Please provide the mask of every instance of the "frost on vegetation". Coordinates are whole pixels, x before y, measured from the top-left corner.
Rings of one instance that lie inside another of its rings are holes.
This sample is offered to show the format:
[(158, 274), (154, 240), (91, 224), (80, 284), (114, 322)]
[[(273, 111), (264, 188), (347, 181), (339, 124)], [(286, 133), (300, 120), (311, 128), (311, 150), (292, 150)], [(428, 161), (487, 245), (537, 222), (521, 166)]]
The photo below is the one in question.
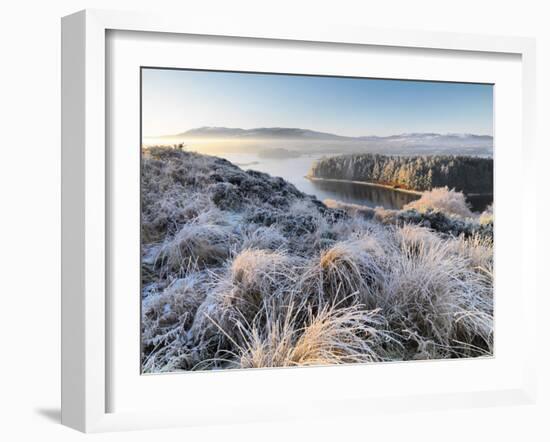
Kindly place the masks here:
[(323, 158), (314, 163), (308, 175), (316, 178), (348, 180), (368, 182), (421, 191), (425, 191), (435, 188), (446, 186), (468, 193), (493, 193), (493, 159), (470, 156), (440, 155), (413, 156), (407, 155), (397, 156), (365, 153), (361, 154), (338, 155)]
[(440, 188), (423, 194), (421, 198), (404, 206), (402, 210), (385, 209), (380, 207), (372, 208), (355, 204), (350, 204), (328, 199), (324, 201), (327, 207), (343, 211), (350, 216), (370, 220), (374, 220), (386, 225), (418, 225), (438, 232), (442, 234), (450, 234), (455, 236), (464, 235), (468, 236), (477, 235), (492, 238), (493, 234), (493, 225), (492, 206), (490, 206), (480, 215), (471, 212), (463, 194), (446, 188)]
[(320, 202), (280, 179), (255, 171), (243, 171), (226, 160), (164, 148), (144, 150), (142, 176), (142, 367), (145, 372), (231, 368), (258, 368), (480, 356), (493, 354), (493, 267), (492, 208), (475, 218), (459, 193), (440, 188), (419, 199), (414, 206), (401, 211), (369, 208), (330, 201)]
[(492, 225), (494, 221), (493, 208), (493, 204), (492, 204), (486, 208), (481, 214), (479, 220), (480, 224), (485, 225)]
[(435, 188), (422, 194), (421, 198), (410, 203), (404, 206), (404, 210), (413, 209), (421, 213), (424, 213), (428, 211), (434, 211), (441, 212), (452, 217), (454, 215), (465, 218), (472, 218), (473, 214), (470, 209), (466, 201), (465, 196), (462, 192), (458, 192), (453, 189), (449, 190), (446, 186), (439, 188)]

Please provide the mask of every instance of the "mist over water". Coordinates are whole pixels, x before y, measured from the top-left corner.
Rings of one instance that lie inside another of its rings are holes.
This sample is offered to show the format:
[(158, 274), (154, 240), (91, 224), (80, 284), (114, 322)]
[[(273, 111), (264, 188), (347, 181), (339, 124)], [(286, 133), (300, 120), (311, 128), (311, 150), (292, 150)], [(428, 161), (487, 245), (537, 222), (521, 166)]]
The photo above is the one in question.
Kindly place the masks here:
[(400, 209), (406, 204), (418, 198), (416, 195), (379, 187), (352, 183), (321, 181), (312, 181), (305, 178), (312, 164), (324, 155), (309, 155), (296, 158), (278, 159), (263, 158), (255, 154), (225, 154), (219, 155), (246, 170), (250, 169), (267, 173), (273, 176), (278, 176), (293, 184), (304, 193), (316, 196), (318, 200), (332, 199), (349, 203), (364, 205), (374, 208), (380, 206), (390, 209)]
[[(280, 177), (293, 184), (304, 193), (316, 196), (318, 200), (332, 199), (348, 203), (363, 205), (374, 208), (381, 207), (388, 209), (401, 209), (407, 204), (419, 198), (418, 195), (388, 188), (363, 184), (329, 181), (313, 181), (305, 178), (312, 164), (319, 159), (330, 155), (317, 154), (305, 155), (295, 158), (264, 158), (256, 154), (249, 154), (236, 153), (232, 154), (222, 154), (218, 155), (246, 170), (256, 170)], [(493, 201), (492, 196), (468, 196), (468, 200), (474, 212), (481, 212)]]
[[(367, 148), (364, 143), (335, 141), (275, 140), (210, 140), (191, 140), (185, 143), (185, 149), (224, 158), (245, 170), (256, 170), (280, 177), (293, 184), (302, 192), (316, 196), (318, 200), (333, 199), (339, 201), (371, 207), (382, 207), (388, 209), (402, 209), (404, 205), (419, 198), (419, 196), (397, 190), (364, 184), (323, 181), (312, 181), (305, 178), (313, 163), (320, 158), (349, 153), (373, 152), (390, 155), (401, 153), (404, 147)], [(410, 155), (436, 154), (443, 153), (468, 154), (467, 149), (455, 152), (433, 147), (427, 148), (408, 146), (407, 151)], [(492, 202), (492, 196), (476, 196), (467, 198), (474, 211), (481, 212)], [(145, 138), (144, 145), (168, 144), (177, 144), (183, 142), (182, 138), (166, 139)], [(479, 153), (475, 156), (491, 156)]]

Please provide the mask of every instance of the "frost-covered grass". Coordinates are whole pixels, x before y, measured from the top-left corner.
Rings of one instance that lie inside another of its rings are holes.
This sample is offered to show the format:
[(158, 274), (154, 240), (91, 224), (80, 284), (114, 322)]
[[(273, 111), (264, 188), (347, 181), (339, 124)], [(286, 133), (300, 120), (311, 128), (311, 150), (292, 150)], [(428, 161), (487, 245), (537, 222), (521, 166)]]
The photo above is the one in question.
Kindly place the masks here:
[[(292, 366), (324, 365), (363, 362), (382, 361), (382, 348), (385, 342), (391, 342), (391, 335), (383, 329), (385, 325), (384, 318), (375, 310), (367, 311), (357, 304), (346, 307), (339, 307), (332, 304), (326, 304), (316, 310), (308, 308), (303, 319), (298, 317), (292, 304), (264, 322), (253, 321), (252, 326), (242, 327), (243, 344), (236, 344), (237, 356), (236, 366), (242, 368), (283, 367)], [(266, 312), (271, 310), (271, 306), (265, 305)]]
[(283, 180), (258, 172), (244, 171), (222, 159), (164, 148), (153, 148), (143, 152), (142, 187), (142, 359), (144, 372), (232, 368), (256, 368), (442, 358), (472, 357), (493, 354), (493, 276), (492, 212), (477, 217), (469, 212), (461, 194), (445, 190), (427, 195), (422, 204), (399, 211), (371, 209), (328, 201), (324, 205)]

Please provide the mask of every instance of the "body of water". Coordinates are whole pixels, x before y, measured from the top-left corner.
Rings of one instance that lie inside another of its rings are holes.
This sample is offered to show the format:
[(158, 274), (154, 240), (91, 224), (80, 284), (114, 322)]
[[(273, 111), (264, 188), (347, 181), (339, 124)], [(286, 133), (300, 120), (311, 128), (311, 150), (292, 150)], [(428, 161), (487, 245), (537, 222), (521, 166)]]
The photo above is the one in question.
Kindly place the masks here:
[[(246, 170), (250, 169), (267, 173), (273, 176), (278, 176), (293, 184), (302, 192), (316, 196), (319, 200), (332, 199), (344, 202), (372, 207), (383, 207), (387, 209), (400, 209), (406, 204), (419, 198), (420, 196), (388, 188), (362, 184), (330, 181), (312, 181), (305, 178), (313, 162), (325, 155), (305, 155), (295, 158), (264, 158), (255, 154), (240, 153), (217, 154)], [(484, 210), (488, 204), (492, 203), (492, 196), (468, 197), (473, 210), (479, 212)]]

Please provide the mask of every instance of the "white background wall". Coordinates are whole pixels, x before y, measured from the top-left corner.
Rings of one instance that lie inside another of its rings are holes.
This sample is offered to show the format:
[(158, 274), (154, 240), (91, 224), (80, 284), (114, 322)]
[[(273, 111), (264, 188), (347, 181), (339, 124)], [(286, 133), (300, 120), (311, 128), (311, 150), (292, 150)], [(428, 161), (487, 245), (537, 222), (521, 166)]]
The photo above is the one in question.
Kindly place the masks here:
[[(47, 1), (20, 0), (3, 3), (0, 9), (1, 56), (0, 83), (0, 293), (2, 300), (0, 307), (0, 437), (4, 440), (83, 440), (86, 436), (59, 426), (60, 287), (60, 17), (86, 7), (128, 10), (163, 10), (180, 15), (183, 24), (199, 14), (230, 20), (256, 20), (310, 22), (358, 24), (371, 27), (432, 30), (534, 36), (538, 44), (538, 93), (539, 171), (532, 184), (542, 191), (547, 180), (548, 146), (544, 137), (550, 118), (550, 14), (543, 1), (480, 1), (464, 0), (452, 2), (423, 0), (407, 1), (338, 1), (334, 2), (283, 0), (265, 2), (240, 0), (220, 1), (67, 0)], [(537, 406), (383, 415), (352, 421), (343, 420), (221, 427), (96, 435), (93, 440), (112, 441), (164, 439), (195, 440), (365, 440), (369, 439), (400, 440), (549, 440), (550, 394), (547, 377), (550, 370), (548, 353), (550, 338), (544, 313), (549, 311), (548, 290), (540, 277), (539, 288), (541, 301), (538, 309), (540, 337), (540, 400)], [(539, 226), (539, 266), (541, 278), (545, 274), (544, 252), (550, 244), (542, 221)], [(542, 198), (539, 211), (541, 221), (547, 218), (547, 209)]]

